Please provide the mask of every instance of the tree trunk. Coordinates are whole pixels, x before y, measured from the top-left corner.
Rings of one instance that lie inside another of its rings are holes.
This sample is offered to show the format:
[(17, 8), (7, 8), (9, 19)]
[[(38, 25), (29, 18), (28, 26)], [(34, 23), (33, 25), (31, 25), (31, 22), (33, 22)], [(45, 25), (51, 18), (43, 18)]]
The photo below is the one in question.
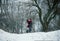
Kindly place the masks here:
[(48, 23), (43, 23), (45, 24), (41, 26), (43, 26), (43, 30), (44, 32), (48, 32)]

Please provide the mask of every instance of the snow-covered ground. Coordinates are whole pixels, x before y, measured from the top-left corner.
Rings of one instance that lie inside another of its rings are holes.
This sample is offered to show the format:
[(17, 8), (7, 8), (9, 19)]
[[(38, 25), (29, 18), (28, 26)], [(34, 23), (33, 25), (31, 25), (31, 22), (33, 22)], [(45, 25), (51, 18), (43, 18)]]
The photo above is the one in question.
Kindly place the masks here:
[(31, 33), (19, 34), (15, 34), (6, 32), (0, 29), (0, 41), (60, 41), (60, 37), (59, 33), (60, 35), (60, 30), (49, 32), (41, 32)]

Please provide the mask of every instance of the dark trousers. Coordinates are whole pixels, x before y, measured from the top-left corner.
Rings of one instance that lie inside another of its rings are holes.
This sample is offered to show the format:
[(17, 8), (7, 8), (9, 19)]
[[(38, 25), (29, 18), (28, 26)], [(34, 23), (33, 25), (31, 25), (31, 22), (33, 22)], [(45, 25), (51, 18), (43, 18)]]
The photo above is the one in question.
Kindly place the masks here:
[(30, 26), (29, 30), (25, 31), (28, 32), (26, 33), (31, 32), (31, 31), (32, 30)]
[(29, 32), (31, 32), (31, 26), (29, 29)]

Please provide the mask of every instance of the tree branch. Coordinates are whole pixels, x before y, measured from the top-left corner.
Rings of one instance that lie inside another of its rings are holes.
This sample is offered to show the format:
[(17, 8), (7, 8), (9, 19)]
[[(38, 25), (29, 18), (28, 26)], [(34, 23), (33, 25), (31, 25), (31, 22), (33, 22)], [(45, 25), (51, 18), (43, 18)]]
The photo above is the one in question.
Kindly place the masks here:
[(47, 0), (49, 9), (51, 9), (50, 3), (49, 0)]
[(58, 0), (54, 0), (53, 3), (52, 9), (54, 9), (55, 8), (57, 4), (59, 4), (60, 1)]
[(56, 16), (56, 10), (50, 17), (48, 21), (48, 25), (52, 19)]
[(38, 0), (34, 0), (34, 2), (37, 4), (35, 5), (38, 9), (39, 11), (38, 15), (39, 13), (39, 18), (42, 25), (44, 24), (41, 17), (42, 17), (42, 14), (41, 9), (38, 4), (37, 1)]
[[(49, 8), (47, 14), (45, 14), (44, 19), (45, 21), (47, 21), (51, 14), (55, 10), (59, 2), (58, 2), (58, 0), (54, 0), (53, 5), (52, 7), (50, 7), (50, 5), (49, 5), (50, 3), (48, 3)], [(48, 0), (47, 0), (49, 2)], [(51, 9), (50, 9), (51, 8)]]

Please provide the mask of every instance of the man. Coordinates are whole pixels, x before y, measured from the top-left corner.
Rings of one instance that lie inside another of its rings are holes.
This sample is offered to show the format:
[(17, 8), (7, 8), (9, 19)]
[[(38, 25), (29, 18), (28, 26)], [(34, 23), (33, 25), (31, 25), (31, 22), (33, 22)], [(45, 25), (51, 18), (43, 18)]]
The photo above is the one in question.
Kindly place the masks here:
[(27, 24), (28, 22), (27, 29), (28, 27), (27, 33), (30, 32), (31, 32), (32, 28), (32, 19), (30, 18), (31, 19), (27, 19)]

